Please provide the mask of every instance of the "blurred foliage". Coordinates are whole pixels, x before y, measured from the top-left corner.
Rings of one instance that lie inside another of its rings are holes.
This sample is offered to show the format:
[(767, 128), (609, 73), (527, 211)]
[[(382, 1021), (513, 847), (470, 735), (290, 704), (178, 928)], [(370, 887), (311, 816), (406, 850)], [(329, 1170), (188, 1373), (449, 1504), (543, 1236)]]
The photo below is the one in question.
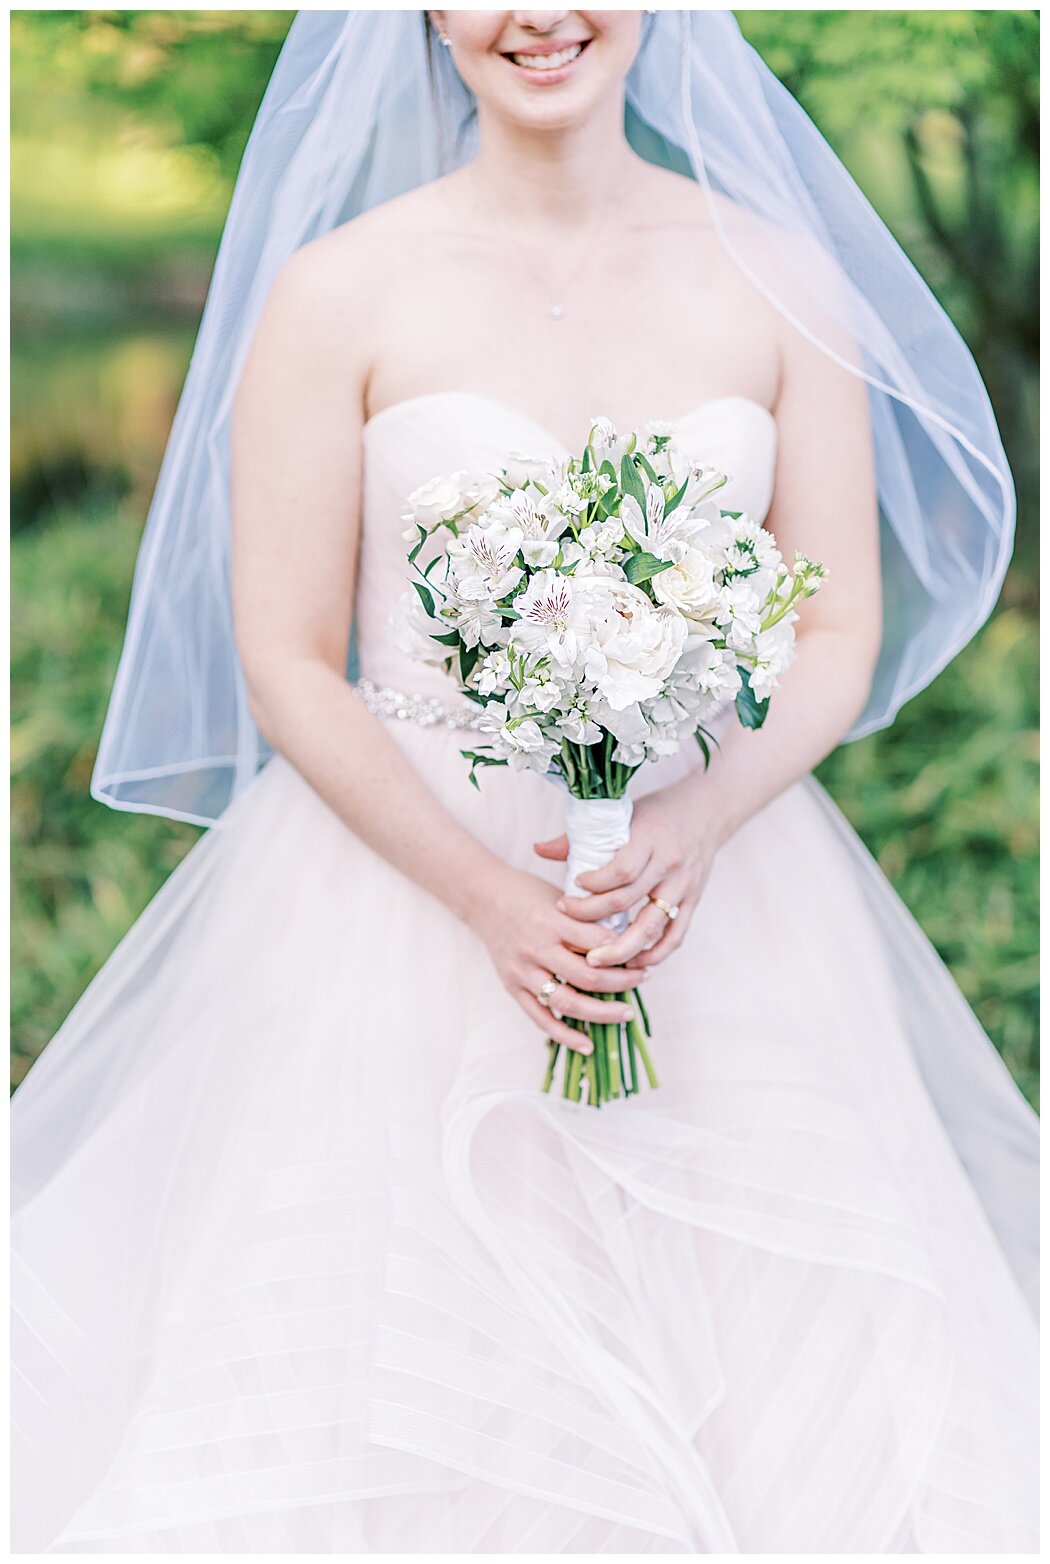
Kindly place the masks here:
[[(13, 1077), (18, 1080), (136, 917), (199, 834), (193, 827), (96, 805), (87, 794), (94, 754), (119, 654), (138, 539), (191, 347), (238, 161), (293, 11), (21, 11), (11, 13), (11, 136), (14, 521), (21, 529), (12, 546)], [(1038, 1102), (1035, 528), (1037, 509), (1038, 15), (1037, 11), (738, 11), (744, 33), (817, 122), (967, 337), (987, 382), (1019, 486), (1021, 541), (998, 612), (980, 635), (887, 731), (836, 751), (817, 771), (935, 944), (1031, 1101)]]
[(1038, 523), (1039, 187), (1039, 12), (1032, 10), (966, 11), (900, 10), (810, 11), (737, 12), (746, 36), (826, 135), (966, 337), (988, 387), (1019, 491), (1019, 530), (1022, 549), (1034, 550)]

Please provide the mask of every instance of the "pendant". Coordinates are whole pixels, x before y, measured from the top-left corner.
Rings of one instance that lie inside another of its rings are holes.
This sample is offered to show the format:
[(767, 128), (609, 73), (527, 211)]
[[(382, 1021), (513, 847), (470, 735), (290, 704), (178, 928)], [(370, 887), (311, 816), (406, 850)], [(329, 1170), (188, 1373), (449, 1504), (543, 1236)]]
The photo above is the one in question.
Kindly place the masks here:
[(557, 319), (562, 318), (564, 312), (561, 302), (553, 302), (550, 306), (550, 314), (552, 318)]

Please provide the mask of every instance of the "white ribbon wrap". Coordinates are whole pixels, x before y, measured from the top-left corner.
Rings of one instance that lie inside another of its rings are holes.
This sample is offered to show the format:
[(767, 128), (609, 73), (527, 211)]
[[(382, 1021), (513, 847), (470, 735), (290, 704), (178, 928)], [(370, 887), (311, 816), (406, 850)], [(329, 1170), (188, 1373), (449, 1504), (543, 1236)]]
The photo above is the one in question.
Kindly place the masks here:
[[(629, 839), (633, 805), (628, 795), (618, 799), (578, 799), (569, 795), (566, 799), (566, 828), (569, 846), (565, 883), (566, 895), (578, 896), (590, 894), (576, 884), (577, 876), (604, 866)], [(602, 924), (619, 931), (627, 926), (628, 914), (622, 911), (602, 919)]]

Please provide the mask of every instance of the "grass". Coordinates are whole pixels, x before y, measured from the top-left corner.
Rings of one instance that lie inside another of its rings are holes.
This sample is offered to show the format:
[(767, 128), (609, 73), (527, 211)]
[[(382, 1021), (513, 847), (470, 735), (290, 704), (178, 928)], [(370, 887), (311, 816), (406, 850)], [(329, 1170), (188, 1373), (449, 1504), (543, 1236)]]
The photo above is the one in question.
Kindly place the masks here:
[[(13, 846), (12, 1078), (19, 1081), (101, 965), (199, 834), (195, 828), (149, 816), (114, 812), (89, 799), (88, 782), (122, 637), (138, 534), (135, 518), (109, 506), (92, 513), (65, 513), (46, 528), (22, 533), (12, 544), (12, 812)], [(968, 649), (882, 733), (835, 751), (817, 772), (940, 952), (1028, 1098), (1038, 1106), (1037, 989), (1037, 627), (1030, 611), (1016, 604), (1001, 608)]]

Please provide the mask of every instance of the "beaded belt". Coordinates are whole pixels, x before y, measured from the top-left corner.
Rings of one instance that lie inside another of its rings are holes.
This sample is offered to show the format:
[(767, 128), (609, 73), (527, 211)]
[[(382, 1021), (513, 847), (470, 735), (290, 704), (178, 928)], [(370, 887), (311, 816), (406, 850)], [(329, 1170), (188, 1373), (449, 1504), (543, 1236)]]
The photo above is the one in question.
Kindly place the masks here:
[(421, 726), (442, 725), (452, 729), (478, 729), (483, 712), (481, 708), (467, 704), (447, 704), (436, 698), (414, 693), (406, 693), (391, 687), (379, 687), (369, 679), (358, 679), (354, 686), (369, 709), (377, 714), (415, 722)]

